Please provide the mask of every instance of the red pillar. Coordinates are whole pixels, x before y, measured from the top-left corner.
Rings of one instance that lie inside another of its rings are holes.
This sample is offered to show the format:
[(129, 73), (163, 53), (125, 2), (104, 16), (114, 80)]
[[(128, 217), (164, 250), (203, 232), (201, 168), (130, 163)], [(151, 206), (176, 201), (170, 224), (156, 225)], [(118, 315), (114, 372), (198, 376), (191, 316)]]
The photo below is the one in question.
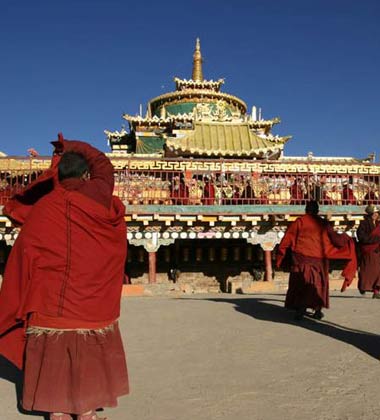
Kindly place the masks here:
[(268, 250), (266, 250), (264, 251), (265, 261), (265, 281), (271, 281), (272, 279), (272, 254), (271, 256), (272, 251)]
[(156, 252), (149, 252), (149, 283), (155, 283), (156, 281)]

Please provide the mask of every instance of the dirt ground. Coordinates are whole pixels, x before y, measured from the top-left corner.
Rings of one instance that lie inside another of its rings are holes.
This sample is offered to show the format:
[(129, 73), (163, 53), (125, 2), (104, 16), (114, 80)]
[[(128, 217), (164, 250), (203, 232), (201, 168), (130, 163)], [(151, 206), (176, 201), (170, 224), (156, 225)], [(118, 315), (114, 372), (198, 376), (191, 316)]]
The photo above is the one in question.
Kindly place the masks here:
[[(380, 344), (379, 327), (380, 301), (371, 299), (369, 295), (362, 297), (355, 290), (344, 294), (334, 293), (331, 300), (331, 309), (326, 311), (326, 318), (322, 321), (306, 319), (301, 322), (293, 321), (293, 314), (283, 309), (284, 294), (258, 295), (198, 295), (175, 298), (123, 297), (121, 325), (127, 353), (131, 387), (131, 394), (119, 399), (119, 407), (104, 410), (110, 420), (279, 420), (374, 420), (380, 418)], [(3, 363), (0, 372), (7, 380), (0, 380), (1, 420), (40, 419), (41, 416), (23, 415), (17, 410), (15, 384), (20, 378)]]

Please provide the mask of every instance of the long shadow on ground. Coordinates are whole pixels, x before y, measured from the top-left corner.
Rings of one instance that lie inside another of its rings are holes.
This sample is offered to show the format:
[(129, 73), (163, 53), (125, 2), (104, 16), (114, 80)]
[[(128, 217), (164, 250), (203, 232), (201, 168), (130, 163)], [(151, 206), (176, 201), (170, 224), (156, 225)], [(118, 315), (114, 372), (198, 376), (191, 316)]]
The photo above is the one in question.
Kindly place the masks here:
[(46, 420), (50, 419), (49, 418), (48, 414), (40, 412), (34, 412), (27, 411), (22, 408), (21, 402), (23, 381), (23, 372), (7, 360), (7, 359), (0, 355), (0, 379), (3, 379), (15, 384), (16, 398), (17, 408), (20, 413), (25, 415), (42, 417)]
[(294, 312), (286, 310), (281, 306), (269, 302), (281, 302), (283, 300), (254, 297), (249, 298), (239, 298), (235, 299), (211, 298), (205, 299), (217, 303), (228, 303), (234, 305), (236, 311), (252, 317), (259, 320), (293, 325), (298, 328), (304, 328), (317, 333), (324, 335), (351, 345), (357, 348), (375, 359), (379, 360), (380, 352), (380, 335), (350, 328), (328, 321), (319, 321), (306, 317), (301, 321), (294, 321)]

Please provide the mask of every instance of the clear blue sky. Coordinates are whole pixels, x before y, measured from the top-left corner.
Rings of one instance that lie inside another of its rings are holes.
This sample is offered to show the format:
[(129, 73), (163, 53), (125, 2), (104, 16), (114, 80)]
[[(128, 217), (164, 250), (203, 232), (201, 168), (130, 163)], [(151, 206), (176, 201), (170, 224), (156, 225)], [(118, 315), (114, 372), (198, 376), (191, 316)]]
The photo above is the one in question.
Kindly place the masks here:
[(61, 130), (66, 138), (87, 140), (104, 151), (109, 151), (103, 129), (119, 130), (124, 122), (120, 115), (137, 113), (141, 102), (145, 108), (150, 98), (174, 90), (173, 76), (190, 79), (195, 38), (200, 37), (206, 79), (226, 78), (223, 91), (237, 96), (246, 101), (249, 110), (254, 105), (262, 108), (264, 118), (280, 117), (283, 122), (274, 128), (274, 134), (293, 135), (285, 150), (285, 155), (306, 155), (309, 150), (318, 155), (366, 157), (369, 152), (376, 151), (378, 161), (380, 153), (379, 121), (380, 116), (380, 1), (376, 0), (193, 0), (184, 1), (74, 0), (0, 0), (0, 150), (8, 154), (24, 154), (32, 146), (42, 154), (51, 154), (50, 142)]

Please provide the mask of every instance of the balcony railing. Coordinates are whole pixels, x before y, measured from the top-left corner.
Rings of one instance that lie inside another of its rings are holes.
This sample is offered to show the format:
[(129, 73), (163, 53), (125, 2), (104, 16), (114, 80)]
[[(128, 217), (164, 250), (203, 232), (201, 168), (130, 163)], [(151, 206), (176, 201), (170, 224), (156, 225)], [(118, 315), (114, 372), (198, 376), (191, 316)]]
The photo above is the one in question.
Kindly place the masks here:
[[(119, 196), (126, 204), (141, 205), (234, 205), (260, 204), (281, 205), (303, 205), (309, 200), (313, 199), (324, 205), (365, 205), (371, 203), (380, 204), (380, 168), (376, 165), (364, 166), (367, 170), (358, 171), (347, 164), (344, 171), (338, 171), (331, 166), (331, 171), (325, 165), (322, 171), (318, 172), (313, 168), (309, 171), (305, 164), (300, 165), (294, 164), (291, 171), (278, 170), (272, 161), (270, 172), (253, 170), (245, 161), (200, 161), (180, 159), (160, 160), (157, 166), (157, 160), (137, 159), (130, 158), (121, 165), (119, 160), (115, 170), (115, 195)], [(29, 167), (0, 170), (0, 205), (5, 204), (13, 194), (19, 193), (41, 173), (42, 169)]]

